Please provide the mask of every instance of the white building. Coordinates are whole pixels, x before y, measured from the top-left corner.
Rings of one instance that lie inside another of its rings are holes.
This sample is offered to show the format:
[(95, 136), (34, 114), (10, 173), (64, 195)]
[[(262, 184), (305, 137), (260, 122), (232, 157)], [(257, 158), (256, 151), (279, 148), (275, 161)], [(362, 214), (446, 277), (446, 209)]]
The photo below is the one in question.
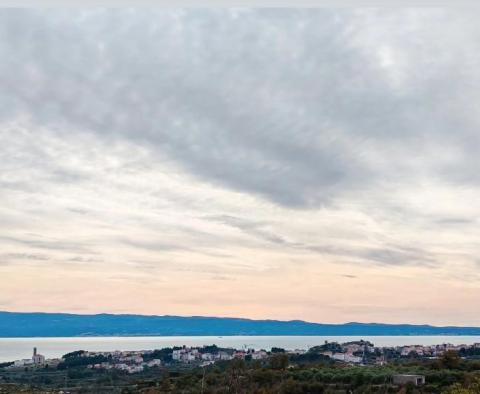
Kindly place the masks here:
[(15, 360), (14, 362), (14, 366), (17, 367), (29, 366), (33, 365), (33, 360), (31, 359), (22, 359), (20, 360)]
[(398, 385), (413, 384), (416, 386), (425, 384), (425, 376), (423, 375), (403, 374), (393, 375), (393, 384)]
[(268, 356), (267, 352), (263, 350), (259, 350), (261, 351), (256, 351), (251, 354), (252, 360), (259, 360), (267, 358)]
[(340, 361), (352, 363), (360, 363), (362, 362), (362, 358), (349, 353), (336, 353), (331, 356), (331, 358), (335, 360)]
[(35, 365), (41, 365), (45, 364), (45, 357), (42, 355), (37, 353), (37, 348), (35, 347), (34, 346), (32, 360)]
[(331, 358), (335, 360), (341, 361), (345, 361), (345, 354), (343, 353), (334, 353), (336, 354), (332, 354)]
[(346, 362), (357, 363), (361, 363), (362, 361), (362, 357), (355, 356), (352, 354), (348, 354), (348, 352), (345, 356), (344, 361)]
[(148, 367), (152, 367), (159, 366), (161, 365), (161, 360), (159, 359), (153, 359), (149, 361), (144, 364)]
[(132, 362), (138, 364), (143, 362), (143, 358), (142, 357), (137, 355), (132, 355), (134, 356), (128, 356), (120, 357), (118, 360), (121, 362)]
[(364, 345), (356, 344), (349, 344), (344, 346), (343, 345), (343, 350), (347, 352), (348, 353), (359, 352), (364, 350)]
[(173, 350), (172, 355), (172, 359), (176, 361), (189, 362), (191, 362), (201, 358), (201, 354), (199, 353), (198, 349), (184, 348), (181, 349)]
[(217, 355), (218, 359), (223, 360), (231, 360), (233, 357), (229, 354), (223, 351), (219, 351)]
[(40, 366), (45, 364), (45, 357), (42, 355), (37, 353), (37, 349), (35, 346), (33, 349), (33, 354), (31, 359), (27, 359), (15, 360), (14, 362), (14, 366), (16, 367), (33, 366), (31, 365)]
[(134, 373), (142, 372), (143, 370), (144, 369), (142, 365), (134, 365), (132, 366), (128, 366), (126, 370), (127, 372), (131, 374)]

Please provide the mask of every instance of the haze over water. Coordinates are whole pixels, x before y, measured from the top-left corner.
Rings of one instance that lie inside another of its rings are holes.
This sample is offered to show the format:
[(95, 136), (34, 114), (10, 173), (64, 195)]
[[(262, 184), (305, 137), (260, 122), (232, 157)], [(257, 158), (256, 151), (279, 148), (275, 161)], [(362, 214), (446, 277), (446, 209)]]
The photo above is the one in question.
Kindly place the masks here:
[(37, 347), (40, 353), (49, 358), (56, 358), (74, 350), (103, 351), (126, 350), (150, 350), (175, 346), (199, 346), (215, 344), (221, 347), (241, 348), (245, 347), (270, 350), (273, 346), (289, 349), (303, 349), (322, 344), (326, 341), (346, 342), (363, 339), (371, 342), (378, 346), (429, 345), (448, 343), (455, 344), (472, 344), (480, 341), (480, 336), (228, 336), (222, 337), (210, 336), (159, 337), (73, 337), (51, 338), (0, 338), (0, 362), (10, 361), (31, 357), (33, 347)]

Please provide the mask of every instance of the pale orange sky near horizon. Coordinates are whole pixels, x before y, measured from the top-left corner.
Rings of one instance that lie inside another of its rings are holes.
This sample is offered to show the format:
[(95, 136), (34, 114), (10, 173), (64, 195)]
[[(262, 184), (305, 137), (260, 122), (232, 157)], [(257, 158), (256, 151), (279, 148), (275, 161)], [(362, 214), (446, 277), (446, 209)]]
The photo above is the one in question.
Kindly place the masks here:
[(0, 97), (0, 310), (87, 313), (124, 313), (244, 317), (258, 319), (303, 320), (322, 323), (369, 322), (480, 326), (480, 161), (480, 117), (476, 105), (480, 98), (480, 30), (474, 14), (459, 10), (424, 9), (206, 10), (108, 10), (80, 11), (0, 10), (0, 39)]

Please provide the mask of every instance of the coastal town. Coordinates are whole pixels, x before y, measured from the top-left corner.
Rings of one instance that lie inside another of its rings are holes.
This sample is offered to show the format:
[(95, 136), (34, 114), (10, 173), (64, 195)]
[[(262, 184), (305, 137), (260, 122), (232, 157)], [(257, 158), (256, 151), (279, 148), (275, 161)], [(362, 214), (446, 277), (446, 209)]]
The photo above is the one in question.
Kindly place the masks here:
[(55, 358), (47, 359), (34, 348), (32, 358), (16, 360), (7, 364), (6, 369), (13, 370), (19, 368), (44, 368), (45, 366), (62, 368), (69, 359), (81, 360), (78, 364), (90, 369), (114, 369), (131, 374), (141, 372), (146, 369), (163, 366), (173, 366), (181, 364), (189, 366), (204, 367), (220, 361), (230, 361), (236, 359), (252, 361), (257, 360), (266, 360), (274, 354), (279, 353), (286, 354), (294, 359), (307, 354), (312, 354), (345, 364), (367, 365), (371, 364), (384, 365), (391, 361), (416, 358), (437, 359), (447, 352), (454, 352), (464, 358), (480, 358), (480, 343), (455, 345), (451, 344), (425, 345), (413, 345), (390, 347), (377, 347), (371, 342), (360, 340), (340, 344), (336, 342), (329, 342), (307, 349), (298, 349), (290, 350), (273, 347), (270, 351), (245, 347), (241, 349), (227, 348), (220, 348), (215, 345), (200, 347), (190, 347), (186, 346), (154, 350), (94, 352), (80, 350), (68, 354), (61, 358)]
[[(57, 358), (45, 357), (34, 347), (32, 357), (0, 363), (0, 393), (61, 393), (106, 392), (122, 393), (141, 392), (144, 388), (146, 393), (222, 393), (236, 385), (245, 385), (245, 390), (240, 393), (249, 393), (263, 387), (267, 390), (258, 392), (280, 392), (331, 393), (344, 393), (354, 387), (365, 385), (375, 392), (381, 388), (392, 393), (400, 387), (413, 386), (426, 393), (439, 392), (455, 383), (480, 380), (480, 342), (468, 344), (411, 345), (383, 347), (364, 340), (341, 343), (326, 341), (322, 344), (304, 349), (285, 349), (277, 347), (261, 349), (245, 345), (240, 348), (223, 348), (215, 345), (199, 346), (180, 346), (150, 350), (108, 351), (77, 350)], [(281, 388), (288, 384), (307, 387), (306, 391), (286, 391)]]

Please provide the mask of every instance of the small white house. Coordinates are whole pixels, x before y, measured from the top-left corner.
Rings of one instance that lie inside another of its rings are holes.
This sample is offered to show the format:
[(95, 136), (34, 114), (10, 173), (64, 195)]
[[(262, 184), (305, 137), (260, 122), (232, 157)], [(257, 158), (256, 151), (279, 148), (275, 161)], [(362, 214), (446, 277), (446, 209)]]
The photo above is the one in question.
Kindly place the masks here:
[(403, 374), (393, 375), (393, 384), (398, 385), (412, 384), (416, 386), (422, 385), (425, 384), (425, 376), (423, 375)]

